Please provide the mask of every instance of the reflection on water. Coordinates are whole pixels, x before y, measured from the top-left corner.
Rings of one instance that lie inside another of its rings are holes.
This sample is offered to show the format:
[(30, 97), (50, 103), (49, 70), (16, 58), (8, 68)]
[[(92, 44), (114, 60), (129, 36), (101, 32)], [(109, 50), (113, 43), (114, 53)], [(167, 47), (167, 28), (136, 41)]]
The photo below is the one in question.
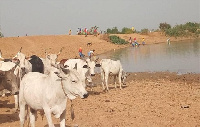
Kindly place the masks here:
[(118, 60), (119, 59), (122, 63), (124, 70), (128, 72), (145, 72), (166, 71), (182, 73), (186, 73), (190, 72), (195, 73), (200, 73), (200, 40), (194, 40), (196, 41), (175, 42), (171, 42), (170, 46), (166, 43), (157, 44), (141, 46), (139, 47), (130, 47), (109, 52), (100, 56), (100, 58), (110, 58), (114, 60)]

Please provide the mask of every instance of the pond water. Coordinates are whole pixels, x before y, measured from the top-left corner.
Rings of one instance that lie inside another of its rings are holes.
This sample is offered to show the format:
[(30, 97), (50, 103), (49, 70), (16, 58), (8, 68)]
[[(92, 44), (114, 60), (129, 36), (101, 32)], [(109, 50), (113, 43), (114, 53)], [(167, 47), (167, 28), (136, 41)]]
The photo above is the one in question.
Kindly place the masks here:
[(138, 47), (130, 47), (122, 49), (116, 50), (111, 51), (106, 53), (99, 56), (101, 58), (109, 58), (115, 60), (120, 60), (125, 71), (128, 72), (159, 72), (163, 71), (176, 72), (181, 74), (186, 73), (200, 73), (200, 40), (195, 40), (193, 41), (171, 42), (170, 44), (166, 43), (155, 44), (149, 45), (144, 45), (146, 46), (141, 45)]

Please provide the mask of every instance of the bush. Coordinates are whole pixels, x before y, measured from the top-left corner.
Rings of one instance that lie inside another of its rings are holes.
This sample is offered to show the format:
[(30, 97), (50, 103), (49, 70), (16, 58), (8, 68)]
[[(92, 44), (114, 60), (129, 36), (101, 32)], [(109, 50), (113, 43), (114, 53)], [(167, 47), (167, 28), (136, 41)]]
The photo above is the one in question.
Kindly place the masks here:
[(123, 39), (122, 39), (119, 37), (115, 35), (110, 35), (112, 36), (109, 36), (110, 41), (115, 44), (127, 44), (128, 42)]

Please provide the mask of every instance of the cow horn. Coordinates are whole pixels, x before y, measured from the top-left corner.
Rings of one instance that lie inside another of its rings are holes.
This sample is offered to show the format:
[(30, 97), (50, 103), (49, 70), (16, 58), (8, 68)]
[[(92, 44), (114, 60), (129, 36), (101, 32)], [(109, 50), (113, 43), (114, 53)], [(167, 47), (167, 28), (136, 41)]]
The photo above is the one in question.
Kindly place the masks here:
[(95, 60), (96, 63), (99, 59), (99, 58), (98, 56)]
[(2, 57), (2, 53), (0, 49), (0, 59), (5, 59)]
[(64, 47), (62, 47), (57, 55), (61, 55), (60, 54), (62, 51)]
[(22, 46), (19, 51), (20, 53), (22, 49)]

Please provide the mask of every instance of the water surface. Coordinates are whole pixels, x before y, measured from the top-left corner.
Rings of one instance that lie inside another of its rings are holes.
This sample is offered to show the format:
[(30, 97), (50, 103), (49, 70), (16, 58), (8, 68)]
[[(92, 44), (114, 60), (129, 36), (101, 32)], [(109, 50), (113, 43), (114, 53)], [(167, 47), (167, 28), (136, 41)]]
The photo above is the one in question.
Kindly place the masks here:
[(138, 47), (130, 47), (113, 51), (100, 55), (100, 58), (110, 58), (114, 60), (120, 60), (125, 71), (128, 72), (156, 72), (165, 71), (181, 73), (200, 73), (200, 40), (195, 40), (193, 41), (172, 42), (169, 44), (165, 43), (157, 44), (146, 45), (144, 46), (142, 45)]

